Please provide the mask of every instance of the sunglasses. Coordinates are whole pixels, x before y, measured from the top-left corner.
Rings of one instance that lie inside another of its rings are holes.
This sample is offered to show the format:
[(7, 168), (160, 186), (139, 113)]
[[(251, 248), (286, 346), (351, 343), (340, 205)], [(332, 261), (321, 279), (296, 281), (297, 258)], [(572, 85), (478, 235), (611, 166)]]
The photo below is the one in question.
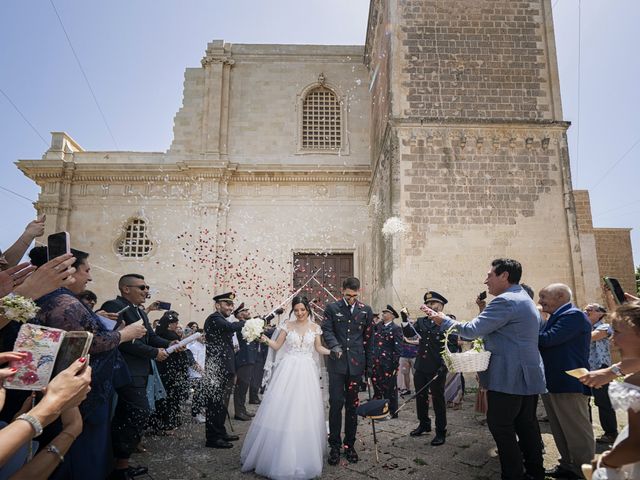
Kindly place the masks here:
[(136, 288), (137, 288), (144, 291), (144, 290), (148, 290), (151, 288), (147, 285), (126, 285), (127, 287)]

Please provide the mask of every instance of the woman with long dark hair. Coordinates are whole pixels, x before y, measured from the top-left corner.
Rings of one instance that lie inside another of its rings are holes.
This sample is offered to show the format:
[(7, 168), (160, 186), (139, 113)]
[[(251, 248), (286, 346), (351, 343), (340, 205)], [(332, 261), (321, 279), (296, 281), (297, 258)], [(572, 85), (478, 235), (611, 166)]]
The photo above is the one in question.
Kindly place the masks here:
[(279, 325), (279, 335), (272, 340), (262, 334), (261, 341), (276, 351), (284, 347), (281, 359), (276, 362), (276, 366), (256, 415), (246, 436), (241, 453), (242, 471), (254, 470), (257, 474), (274, 479), (306, 479), (319, 477), (322, 472), (323, 458), (326, 448), (326, 430), (318, 367), (313, 353), (327, 355), (331, 352), (321, 344), (321, 328), (314, 323), (309, 302), (306, 297), (298, 296), (293, 299), (289, 321)]

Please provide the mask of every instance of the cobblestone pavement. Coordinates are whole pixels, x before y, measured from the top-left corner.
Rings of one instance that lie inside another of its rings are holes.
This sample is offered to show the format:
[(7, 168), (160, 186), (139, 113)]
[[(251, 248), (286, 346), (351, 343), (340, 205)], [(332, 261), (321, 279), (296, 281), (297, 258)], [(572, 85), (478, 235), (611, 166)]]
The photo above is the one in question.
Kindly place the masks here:
[[(410, 402), (401, 412), (398, 419), (376, 422), (379, 448), (379, 463), (375, 458), (371, 424), (359, 419), (356, 448), (361, 460), (356, 464), (348, 464), (344, 459), (337, 467), (326, 464), (321, 479), (354, 479), (363, 478), (390, 480), (408, 478), (436, 480), (443, 479), (500, 479), (500, 471), (494, 442), (487, 427), (481, 422), (482, 416), (474, 412), (475, 392), (468, 392), (460, 410), (448, 409), (448, 436), (445, 446), (435, 447), (428, 445), (433, 434), (427, 434), (414, 439), (407, 434), (416, 426), (414, 402)], [(173, 480), (206, 478), (232, 480), (236, 479), (251, 480), (259, 477), (253, 474), (242, 474), (239, 469), (239, 457), (243, 438), (251, 422), (233, 421), (234, 432), (240, 436), (233, 449), (225, 450), (204, 448), (204, 426), (193, 422), (190, 417), (185, 417), (185, 422), (174, 436), (146, 436), (143, 441), (149, 453), (135, 455), (131, 462), (147, 465), (151, 477), (156, 480)], [(558, 454), (547, 422), (540, 422), (545, 448), (545, 467), (550, 468), (556, 464)], [(596, 425), (596, 436), (603, 432)], [(249, 411), (255, 411), (256, 406), (250, 406)], [(538, 416), (545, 415), (542, 409)]]

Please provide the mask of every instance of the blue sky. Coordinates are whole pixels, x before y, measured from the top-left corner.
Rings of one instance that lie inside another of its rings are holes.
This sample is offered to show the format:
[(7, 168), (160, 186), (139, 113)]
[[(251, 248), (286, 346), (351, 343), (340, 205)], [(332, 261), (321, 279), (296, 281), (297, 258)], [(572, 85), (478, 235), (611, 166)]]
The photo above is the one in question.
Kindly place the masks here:
[[(38, 188), (12, 165), (18, 159), (38, 159), (48, 147), (51, 131), (65, 130), (87, 150), (165, 151), (171, 142), (173, 117), (180, 106), (184, 68), (198, 66), (208, 41), (219, 39), (240, 43), (360, 44), (364, 43), (369, 0), (170, 0), (111, 0), (107, 2), (71, 0), (53, 0), (114, 137), (109, 133), (79, 69), (50, 0), (2, 0), (0, 10), (0, 87), (39, 133), (35, 132), (0, 93), (0, 185), (30, 199), (37, 199)], [(640, 3), (636, 0), (552, 0), (564, 118), (572, 122), (569, 134), (574, 189), (590, 189), (595, 227), (631, 227), (636, 264), (640, 264), (640, 87), (640, 57), (637, 53), (640, 35), (636, 22), (640, 15)], [(8, 247), (35, 213), (29, 201), (0, 189), (4, 222), (0, 237), (0, 247)]]

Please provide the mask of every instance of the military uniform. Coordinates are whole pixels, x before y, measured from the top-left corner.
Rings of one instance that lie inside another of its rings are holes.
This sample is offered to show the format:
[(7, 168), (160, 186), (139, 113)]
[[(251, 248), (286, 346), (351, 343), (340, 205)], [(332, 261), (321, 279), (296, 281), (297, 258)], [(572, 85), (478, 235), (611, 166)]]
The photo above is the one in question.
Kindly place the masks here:
[[(206, 417), (206, 445), (214, 446), (217, 441), (224, 441), (229, 436), (224, 425), (228, 410), (228, 405), (233, 386), (233, 382), (235, 374), (235, 357), (232, 339), (234, 333), (240, 332), (244, 325), (244, 321), (230, 322), (219, 312), (215, 312), (206, 319), (204, 326), (206, 345), (206, 357), (205, 368), (208, 387)], [(235, 296), (231, 293), (215, 296), (214, 302), (220, 302), (224, 301), (233, 302)]]
[[(372, 339), (369, 343), (372, 366), (369, 373), (374, 389), (374, 399), (388, 399), (390, 411), (395, 418), (397, 414), (398, 404), (397, 375), (403, 337), (402, 328), (392, 321), (387, 323), (381, 322), (373, 326), (373, 334)], [(389, 305), (383, 310), (392, 314), (397, 319), (399, 314)]]
[[(234, 411), (235, 419), (244, 420), (248, 420), (252, 415), (247, 412), (245, 403), (248, 390), (250, 386), (254, 366), (257, 360), (258, 354), (258, 341), (248, 343), (241, 335), (237, 335), (239, 347), (235, 354), (236, 378), (235, 387), (233, 396), (234, 404)], [(234, 312), (234, 316), (247, 309), (245, 308), (243, 302)]]
[[(327, 305), (325, 312), (325, 317), (322, 325), (323, 337), (329, 349), (333, 351), (342, 351), (341, 358), (329, 357), (326, 362), (329, 379), (329, 425), (330, 429), (329, 442), (331, 448), (339, 449), (343, 444), (347, 447), (353, 449), (355, 442), (357, 426), (358, 387), (362, 376), (366, 373), (368, 362), (368, 345), (372, 331), (372, 323), (373, 313), (370, 307), (358, 301), (352, 307), (347, 304), (345, 299)], [(345, 407), (345, 431), (344, 442), (341, 438), (342, 411)]]
[[(403, 321), (403, 332), (406, 337), (412, 337), (417, 333), (420, 337), (417, 356), (414, 367), (414, 384), (416, 392), (420, 391), (416, 398), (416, 407), (419, 424), (418, 428), (411, 433), (415, 436), (431, 430), (431, 420), (429, 416), (429, 392), (431, 394), (435, 416), (436, 435), (443, 438), (446, 434), (447, 421), (446, 414), (446, 403), (444, 394), (447, 369), (441, 354), (444, 344), (444, 333), (437, 324), (427, 317), (419, 317), (412, 326)], [(445, 305), (448, 301), (444, 297), (436, 292), (428, 291), (424, 297), (425, 303), (429, 301), (437, 301)], [(452, 351), (457, 351), (457, 336), (449, 335), (449, 346)], [(429, 386), (424, 387), (433, 379)]]

